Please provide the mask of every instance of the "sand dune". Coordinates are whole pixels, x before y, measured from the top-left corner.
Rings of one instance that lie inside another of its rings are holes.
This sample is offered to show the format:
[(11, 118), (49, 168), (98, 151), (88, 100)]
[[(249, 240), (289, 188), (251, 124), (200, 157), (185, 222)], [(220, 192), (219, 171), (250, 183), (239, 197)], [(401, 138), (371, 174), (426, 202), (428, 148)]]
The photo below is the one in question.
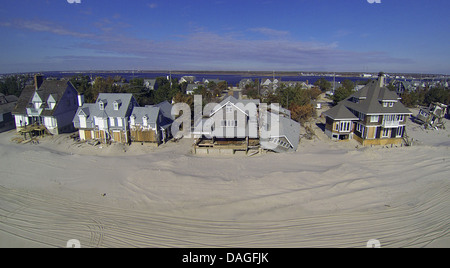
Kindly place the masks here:
[(297, 153), (287, 154), (269, 154), (252, 157), (197, 157), (189, 153), (191, 140), (182, 140), (179, 144), (170, 143), (156, 149), (140, 145), (97, 148), (72, 143), (66, 136), (46, 138), (38, 145), (18, 145), (10, 142), (13, 132), (0, 134), (0, 159), (2, 175), (0, 181), (0, 247), (65, 247), (68, 239), (78, 239), (83, 247), (365, 247), (368, 240), (379, 239), (383, 247), (450, 247), (450, 198), (449, 131), (427, 132), (411, 124), (407, 133), (416, 139), (416, 146), (387, 148), (383, 147), (362, 148), (352, 141), (347, 143), (335, 143), (321, 137), (314, 141), (303, 141)]

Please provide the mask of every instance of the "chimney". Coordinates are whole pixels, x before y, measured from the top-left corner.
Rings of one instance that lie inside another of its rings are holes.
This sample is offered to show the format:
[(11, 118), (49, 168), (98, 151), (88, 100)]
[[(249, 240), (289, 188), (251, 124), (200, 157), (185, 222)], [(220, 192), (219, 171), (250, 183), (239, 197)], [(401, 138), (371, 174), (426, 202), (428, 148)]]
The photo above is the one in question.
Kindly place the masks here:
[(35, 90), (38, 90), (42, 84), (44, 79), (42, 75), (38, 74), (37, 73), (34, 77)]
[(378, 76), (378, 80), (379, 84), (380, 87), (384, 87), (385, 85), (385, 79), (386, 77), (384, 73), (382, 72), (380, 72)]
[(78, 94), (78, 106), (81, 107), (83, 106), (85, 100), (84, 99), (84, 95), (82, 94)]

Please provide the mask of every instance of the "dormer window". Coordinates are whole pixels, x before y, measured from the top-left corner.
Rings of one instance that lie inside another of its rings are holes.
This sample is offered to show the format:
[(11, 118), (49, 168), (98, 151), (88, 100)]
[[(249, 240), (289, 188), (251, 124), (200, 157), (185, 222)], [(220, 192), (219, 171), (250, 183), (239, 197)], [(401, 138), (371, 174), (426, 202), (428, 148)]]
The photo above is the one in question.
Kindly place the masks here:
[(106, 104), (107, 104), (106, 100), (100, 100), (99, 103), (99, 109), (102, 111), (106, 110), (105, 109)]
[(147, 127), (148, 125), (148, 117), (146, 114), (143, 118), (143, 126)]
[(389, 107), (393, 107), (394, 103), (393, 102), (389, 102)]
[(122, 102), (120, 101), (122, 100), (116, 100), (116, 102), (115, 100), (113, 104), (114, 106), (114, 110), (117, 111), (119, 110)]
[(134, 126), (135, 125), (135, 121), (136, 117), (133, 113), (133, 115), (131, 115), (130, 120), (130, 124)]
[(48, 109), (52, 110), (54, 109), (56, 105), (56, 101), (54, 97), (51, 94), (48, 98), (47, 102), (48, 108)]

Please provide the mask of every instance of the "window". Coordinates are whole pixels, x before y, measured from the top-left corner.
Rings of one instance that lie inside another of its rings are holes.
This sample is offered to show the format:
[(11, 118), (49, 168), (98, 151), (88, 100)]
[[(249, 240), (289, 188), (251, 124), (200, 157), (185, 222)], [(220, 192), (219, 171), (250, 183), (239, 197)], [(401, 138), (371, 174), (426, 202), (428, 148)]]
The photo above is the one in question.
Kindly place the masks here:
[(221, 127), (237, 127), (237, 120), (222, 120), (221, 123)]
[(50, 110), (53, 110), (55, 108), (56, 104), (55, 102), (49, 102), (48, 105)]
[(397, 137), (403, 137), (404, 129), (404, 127), (399, 127), (397, 133)]
[(362, 129), (362, 125), (358, 123), (356, 129), (357, 131), (361, 133)]
[(110, 126), (114, 127), (115, 126), (115, 122), (114, 118), (111, 117), (110, 120)]
[(389, 102), (389, 107), (393, 107), (394, 103), (395, 102)]
[(143, 118), (143, 126), (147, 127), (148, 125), (148, 118), (149, 117), (145, 116)]
[(383, 102), (383, 107), (388, 107), (388, 103), (387, 102)]
[(351, 121), (343, 121), (341, 122), (340, 122), (339, 126), (340, 132), (350, 132), (352, 124)]
[(387, 115), (389, 116), (385, 116), (384, 119), (385, 121), (389, 121), (390, 122), (395, 121), (396, 117), (395, 115)]
[(383, 128), (382, 137), (384, 138), (389, 137), (389, 130), (390, 129), (386, 128), (384, 130)]
[(226, 113), (233, 113), (233, 108), (232, 104), (228, 103), (226, 106)]
[(397, 115), (397, 119), (396, 117), (397, 121), (399, 121), (400, 122), (404, 120), (404, 115)]
[(104, 110), (104, 103), (103, 102), (99, 102), (99, 108), (100, 110)]
[(123, 127), (123, 123), (122, 118), (117, 118), (118, 125), (117, 123), (118, 127)]
[(378, 122), (379, 120), (379, 116), (377, 115), (372, 115), (370, 119), (370, 122), (374, 123), (372, 122)]

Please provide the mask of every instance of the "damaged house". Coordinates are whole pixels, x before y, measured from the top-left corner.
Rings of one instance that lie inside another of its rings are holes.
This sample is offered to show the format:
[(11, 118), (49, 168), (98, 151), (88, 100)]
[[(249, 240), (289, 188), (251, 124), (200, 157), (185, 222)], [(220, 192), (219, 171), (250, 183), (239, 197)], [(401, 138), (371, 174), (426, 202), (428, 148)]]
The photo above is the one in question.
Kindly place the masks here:
[(447, 112), (448, 106), (444, 104), (438, 103), (432, 103), (429, 107), (425, 108), (422, 108), (415, 119), (416, 122), (423, 125), (426, 128), (441, 128), (445, 129), (445, 120), (444, 120)]
[(296, 151), (298, 147), (300, 135), (300, 124), (290, 119), (290, 114), (287, 110), (261, 104), (259, 100), (239, 100), (230, 95), (219, 104), (215, 105), (207, 117), (202, 119), (201, 122), (196, 122), (197, 126), (194, 135), (197, 139), (194, 145), (194, 152), (207, 154), (212, 152), (228, 154), (233, 154), (238, 151), (242, 151), (248, 154), (250, 150), (257, 150), (262, 149), (277, 152), (283, 152)]

